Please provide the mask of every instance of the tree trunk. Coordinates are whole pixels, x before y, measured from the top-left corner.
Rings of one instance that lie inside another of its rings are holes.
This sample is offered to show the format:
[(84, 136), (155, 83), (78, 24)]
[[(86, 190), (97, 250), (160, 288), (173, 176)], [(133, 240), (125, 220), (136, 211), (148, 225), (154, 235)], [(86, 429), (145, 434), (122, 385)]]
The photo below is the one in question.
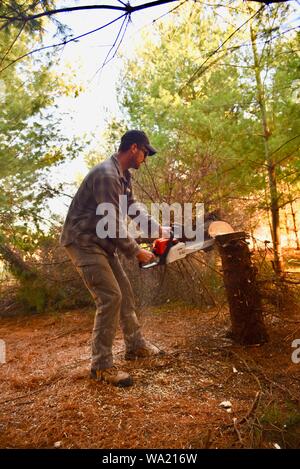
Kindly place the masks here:
[(274, 251), (274, 268), (276, 273), (279, 274), (283, 271), (283, 265), (280, 238), (280, 221), (279, 212), (278, 195), (276, 175), (276, 164), (271, 154), (270, 154), (268, 141), (271, 134), (269, 129), (267, 116), (265, 96), (263, 84), (261, 78), (261, 73), (260, 60), (257, 49), (256, 40), (256, 33), (250, 24), (250, 30), (252, 49), (254, 61), (254, 68), (256, 80), (257, 92), (257, 98), (261, 114), (261, 120), (263, 131), (264, 146), (265, 160), (267, 165), (270, 199), (270, 203), (272, 224), (272, 228), (271, 232), (272, 236)]
[(7, 263), (12, 274), (19, 279), (21, 278), (26, 279), (24, 278), (29, 278), (33, 279), (37, 278), (37, 274), (24, 262), (20, 256), (16, 253), (6, 244), (0, 243), (0, 255), (6, 263)]
[(300, 250), (300, 242), (299, 237), (296, 220), (296, 216), (293, 205), (292, 201), (291, 200), (290, 204), (292, 216), (293, 222), (293, 230), (295, 234), (295, 238), (296, 242), (297, 250)]
[(286, 235), (287, 239), (287, 243), (286, 244), (289, 249), (290, 246), (290, 232), (288, 220), (288, 214), (286, 208), (284, 208), (284, 219)]
[(293, 229), (295, 236), (296, 246), (297, 250), (300, 250), (300, 242), (298, 232), (298, 230), (296, 218), (296, 214), (294, 210), (293, 200), (291, 192), (290, 186), (287, 182), (287, 186), (289, 195), (289, 202), (292, 216), (293, 224)]
[(244, 345), (262, 344), (268, 340), (268, 335), (263, 321), (261, 301), (258, 285), (256, 281), (256, 268), (252, 265), (251, 256), (244, 232), (235, 232), (216, 236), (216, 243), (221, 257), (224, 276), (224, 283), (227, 295), (229, 305), (232, 328), (230, 335), (235, 342)]
[(19, 282), (19, 286), (17, 289), (17, 301), (22, 304), (23, 310), (27, 312), (40, 312), (45, 310), (49, 296), (48, 291), (47, 282), (42, 279), (37, 272), (30, 267), (17, 253), (12, 250), (10, 246), (0, 242), (0, 256), (7, 265), (9, 270), (12, 274)]

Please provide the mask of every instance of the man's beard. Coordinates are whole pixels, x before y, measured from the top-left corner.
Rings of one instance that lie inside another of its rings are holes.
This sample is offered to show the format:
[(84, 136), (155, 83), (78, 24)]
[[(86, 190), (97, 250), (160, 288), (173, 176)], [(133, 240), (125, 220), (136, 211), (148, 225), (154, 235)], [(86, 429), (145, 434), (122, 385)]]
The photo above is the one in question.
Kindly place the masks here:
[(139, 169), (140, 164), (137, 162), (134, 156), (132, 156), (131, 159), (131, 163), (130, 167), (134, 169)]

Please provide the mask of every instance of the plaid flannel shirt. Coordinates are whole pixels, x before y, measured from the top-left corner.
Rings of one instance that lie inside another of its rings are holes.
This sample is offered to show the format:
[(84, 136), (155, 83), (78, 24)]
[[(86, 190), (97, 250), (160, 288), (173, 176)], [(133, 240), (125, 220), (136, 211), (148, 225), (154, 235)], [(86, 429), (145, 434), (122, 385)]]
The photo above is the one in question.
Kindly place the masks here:
[[(123, 173), (115, 153), (112, 157), (94, 167), (85, 177), (71, 203), (63, 228), (60, 240), (61, 246), (66, 246), (74, 242), (78, 245), (84, 246), (91, 243), (96, 243), (102, 247), (108, 254), (113, 254), (117, 248), (128, 257), (134, 256), (140, 248), (136, 241), (128, 235), (125, 237), (119, 237), (119, 227), (123, 220), (120, 221), (121, 214), (119, 208), (119, 195), (127, 195), (127, 213), (130, 206), (137, 201), (133, 197), (130, 172), (127, 170)], [(103, 202), (108, 203), (112, 203), (115, 208), (116, 224), (116, 238), (99, 238), (96, 233), (96, 227), (97, 223), (101, 218), (96, 212), (97, 206)], [(143, 217), (149, 227), (152, 225), (158, 230), (159, 224), (149, 216), (147, 212), (141, 209), (140, 216)]]

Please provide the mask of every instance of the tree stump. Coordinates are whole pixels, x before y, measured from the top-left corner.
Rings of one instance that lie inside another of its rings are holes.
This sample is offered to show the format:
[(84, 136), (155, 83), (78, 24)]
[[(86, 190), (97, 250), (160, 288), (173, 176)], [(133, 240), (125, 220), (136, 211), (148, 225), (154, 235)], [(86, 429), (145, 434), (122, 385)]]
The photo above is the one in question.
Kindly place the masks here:
[(236, 342), (243, 345), (247, 345), (262, 344), (268, 340), (268, 334), (264, 322), (262, 312), (261, 299), (258, 286), (256, 279), (257, 269), (253, 266), (245, 232), (235, 232), (216, 236), (216, 243), (221, 258), (224, 277), (224, 283), (230, 310), (232, 329), (229, 336)]

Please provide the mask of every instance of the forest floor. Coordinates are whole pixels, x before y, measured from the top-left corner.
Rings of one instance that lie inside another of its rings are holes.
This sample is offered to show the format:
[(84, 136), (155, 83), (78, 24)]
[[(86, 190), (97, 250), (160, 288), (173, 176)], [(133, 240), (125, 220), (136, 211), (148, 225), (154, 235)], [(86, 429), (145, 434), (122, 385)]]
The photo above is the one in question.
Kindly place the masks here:
[[(241, 347), (235, 344), (225, 337), (230, 324), (228, 311), (224, 308), (205, 310), (178, 305), (168, 305), (142, 311), (140, 318), (146, 337), (165, 350), (167, 354), (162, 358), (126, 362), (123, 357), (124, 347), (120, 331), (117, 335), (114, 348), (116, 365), (132, 374), (135, 384), (130, 388), (116, 388), (104, 383), (97, 383), (89, 379), (90, 339), (94, 311), (86, 310), (6, 318), (0, 320), (0, 338), (6, 341), (6, 363), (0, 366), (1, 411), (0, 416), (0, 448), (251, 448), (300, 448), (300, 412), (299, 402), (300, 364), (292, 363), (292, 341), (300, 337), (300, 318), (291, 316), (266, 318), (271, 341), (262, 346)], [(230, 401), (227, 408), (223, 401)]]

